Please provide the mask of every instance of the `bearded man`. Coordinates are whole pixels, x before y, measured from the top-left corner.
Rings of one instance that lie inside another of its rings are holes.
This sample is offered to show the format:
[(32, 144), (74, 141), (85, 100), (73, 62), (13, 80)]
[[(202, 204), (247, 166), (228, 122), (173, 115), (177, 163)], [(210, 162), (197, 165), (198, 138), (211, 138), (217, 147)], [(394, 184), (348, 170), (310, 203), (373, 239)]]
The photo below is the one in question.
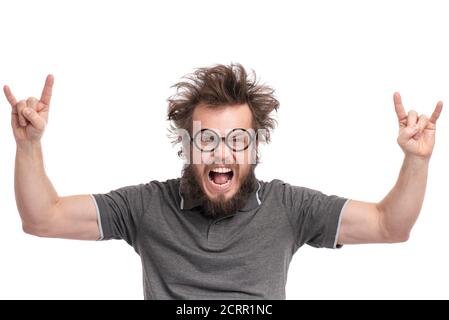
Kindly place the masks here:
[(396, 184), (380, 202), (372, 203), (331, 195), (275, 179), (269, 182), (258, 180), (255, 175), (259, 154), (259, 143), (268, 142), (275, 123), (272, 114), (280, 107), (272, 88), (259, 83), (254, 73), (249, 74), (239, 63), (197, 69), (175, 85), (176, 93), (168, 99), (168, 118), (171, 122), (172, 136), (180, 145), (185, 164), (180, 178), (128, 186), (102, 194), (88, 194), (59, 197), (45, 172), (40, 141), (47, 123), (54, 77), (48, 76), (40, 99), (33, 98), (17, 101), (8, 86), (3, 87), (5, 94), (12, 107), (12, 127), (16, 143), (15, 189), (17, 205), (25, 232), (36, 236), (91, 240), (124, 239), (141, 256), (145, 299), (284, 299), (288, 269), (293, 255), (304, 243), (315, 247), (336, 248), (349, 244), (402, 242), (407, 240), (423, 203), (430, 157), (434, 146), (436, 123), (442, 109), (442, 102), (438, 102), (430, 118), (412, 111), (405, 112), (399, 93), (394, 93), (394, 103), (399, 125), (398, 143), (404, 153), (404, 160)]

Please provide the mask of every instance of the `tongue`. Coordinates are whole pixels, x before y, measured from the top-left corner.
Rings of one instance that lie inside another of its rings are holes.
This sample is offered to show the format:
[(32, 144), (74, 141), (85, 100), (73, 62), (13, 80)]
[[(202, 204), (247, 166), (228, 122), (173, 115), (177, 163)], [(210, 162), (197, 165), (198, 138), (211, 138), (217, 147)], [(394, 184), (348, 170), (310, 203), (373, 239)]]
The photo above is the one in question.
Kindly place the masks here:
[(212, 177), (214, 183), (219, 184), (225, 184), (229, 179), (229, 175), (225, 173), (214, 173)]

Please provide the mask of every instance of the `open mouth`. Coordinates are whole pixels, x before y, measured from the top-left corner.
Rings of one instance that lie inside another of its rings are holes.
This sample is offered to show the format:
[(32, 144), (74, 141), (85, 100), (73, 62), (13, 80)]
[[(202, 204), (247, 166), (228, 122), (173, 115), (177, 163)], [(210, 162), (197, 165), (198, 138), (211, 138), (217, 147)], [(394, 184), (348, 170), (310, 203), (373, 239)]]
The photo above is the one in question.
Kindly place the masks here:
[(227, 186), (231, 183), (234, 173), (232, 169), (228, 167), (218, 167), (211, 169), (208, 173), (208, 177), (210, 182), (217, 187), (223, 188)]

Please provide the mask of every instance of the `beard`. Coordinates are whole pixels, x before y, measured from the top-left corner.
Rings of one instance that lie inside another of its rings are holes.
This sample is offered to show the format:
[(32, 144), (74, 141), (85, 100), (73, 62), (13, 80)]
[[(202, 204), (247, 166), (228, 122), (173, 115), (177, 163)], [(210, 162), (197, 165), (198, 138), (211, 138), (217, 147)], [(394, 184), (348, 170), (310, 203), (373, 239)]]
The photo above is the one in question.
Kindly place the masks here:
[(251, 166), (247, 174), (241, 178), (242, 181), (240, 186), (236, 193), (231, 198), (227, 199), (222, 193), (215, 199), (210, 199), (202, 188), (201, 181), (201, 175), (196, 170), (193, 164), (188, 164), (182, 169), (181, 186), (181, 192), (196, 202), (201, 203), (201, 213), (205, 216), (211, 218), (215, 218), (227, 216), (235, 213), (239, 210), (243, 208), (257, 183), (255, 175), (255, 164)]

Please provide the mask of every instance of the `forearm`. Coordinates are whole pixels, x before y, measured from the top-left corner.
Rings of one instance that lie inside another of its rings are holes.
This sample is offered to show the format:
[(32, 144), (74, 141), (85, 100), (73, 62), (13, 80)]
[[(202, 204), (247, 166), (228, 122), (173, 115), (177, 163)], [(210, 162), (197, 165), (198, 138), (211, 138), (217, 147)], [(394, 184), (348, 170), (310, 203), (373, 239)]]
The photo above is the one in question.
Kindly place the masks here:
[(51, 220), (53, 214), (53, 210), (59, 198), (57, 193), (45, 172), (43, 160), (42, 149), (39, 141), (34, 143), (28, 143), (24, 145), (17, 145), (15, 167), (15, 192), (17, 207), (21, 216), (24, 228), (30, 229), (43, 226)]
[(378, 208), (382, 216), (382, 226), (390, 237), (407, 238), (411, 229), (416, 221), (418, 217), (423, 203), (426, 187), (428, 171), (428, 167), (430, 158), (426, 158), (411, 156), (405, 156), (398, 179), (395, 185), (392, 189), (382, 201), (378, 203)]

